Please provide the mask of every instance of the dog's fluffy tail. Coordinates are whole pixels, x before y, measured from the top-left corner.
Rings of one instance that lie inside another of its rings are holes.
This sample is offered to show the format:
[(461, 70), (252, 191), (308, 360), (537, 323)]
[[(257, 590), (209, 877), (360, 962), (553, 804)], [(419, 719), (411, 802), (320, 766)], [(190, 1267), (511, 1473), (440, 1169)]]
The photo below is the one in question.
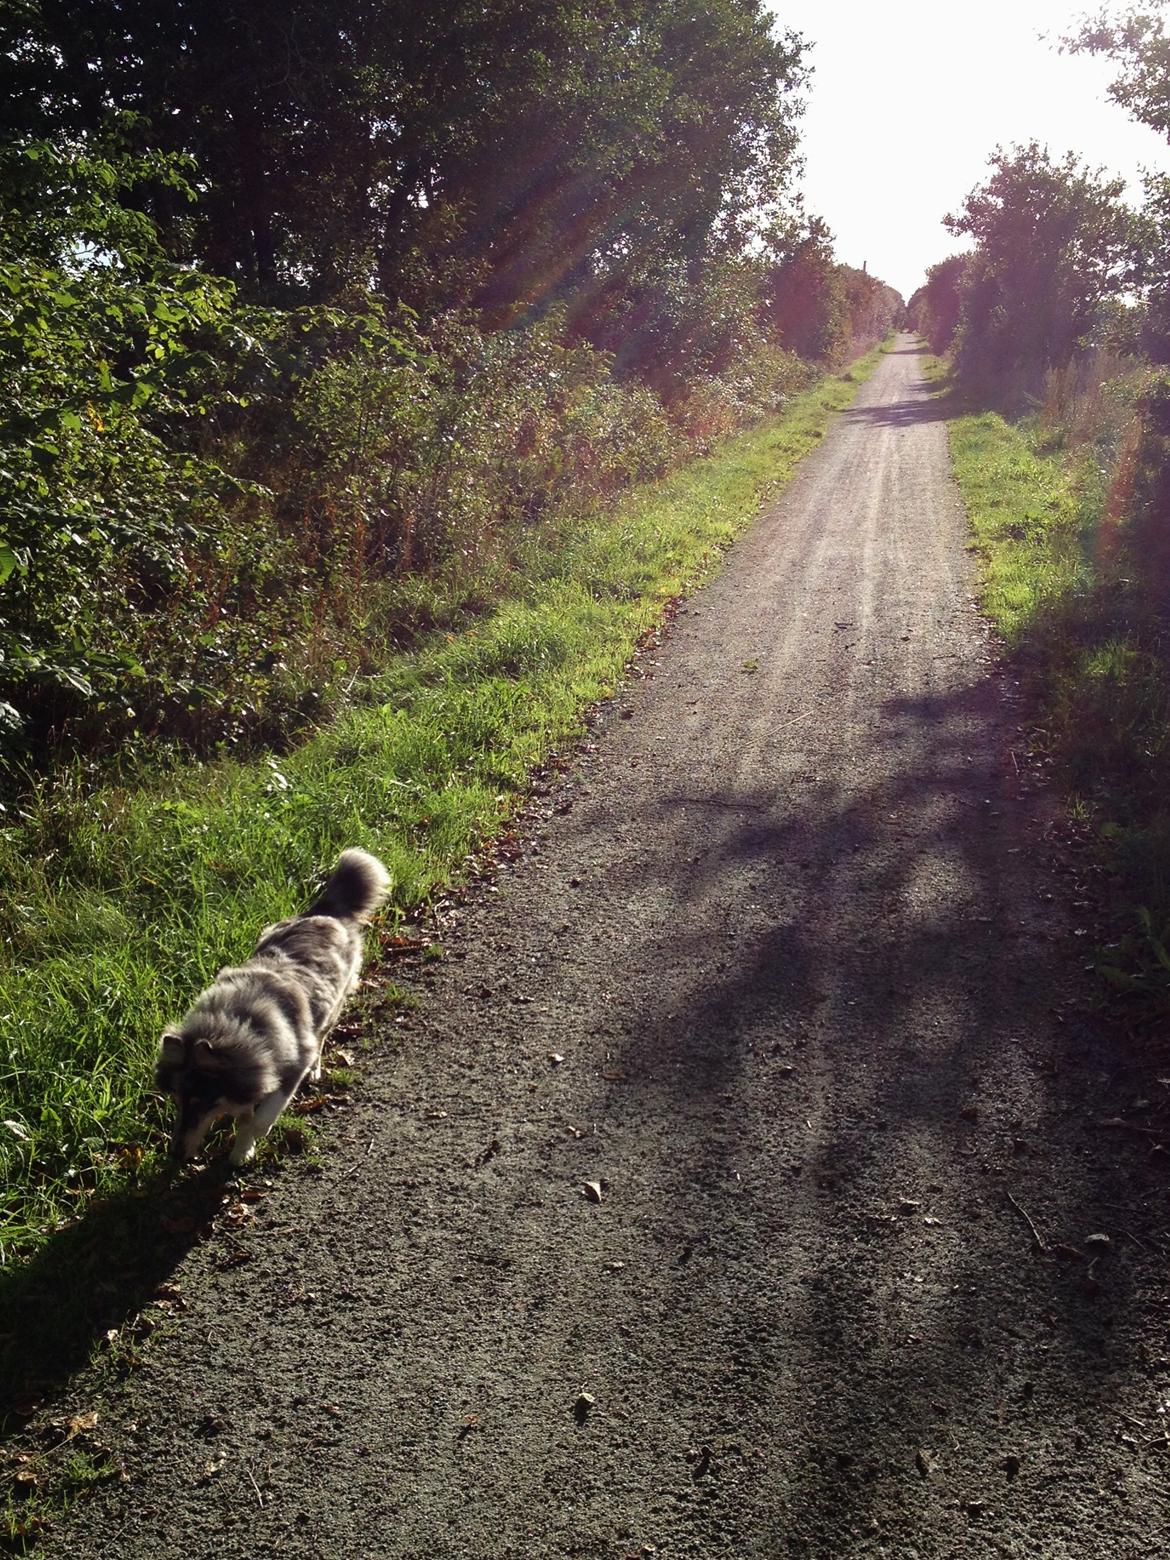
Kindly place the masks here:
[(360, 849), (351, 848), (341, 854), (321, 893), (305, 914), (327, 916), (342, 919), (366, 917), (379, 907), (389, 893), (390, 877), (386, 869), (376, 857)]

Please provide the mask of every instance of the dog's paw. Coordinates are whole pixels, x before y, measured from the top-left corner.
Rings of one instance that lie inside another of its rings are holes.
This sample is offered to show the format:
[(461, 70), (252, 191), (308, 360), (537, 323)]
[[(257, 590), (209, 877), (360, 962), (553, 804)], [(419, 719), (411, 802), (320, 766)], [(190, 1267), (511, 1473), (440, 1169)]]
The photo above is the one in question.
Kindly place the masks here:
[(254, 1157), (256, 1149), (255, 1141), (244, 1144), (237, 1142), (233, 1147), (229, 1155), (229, 1163), (234, 1166), (239, 1166), (251, 1161)]

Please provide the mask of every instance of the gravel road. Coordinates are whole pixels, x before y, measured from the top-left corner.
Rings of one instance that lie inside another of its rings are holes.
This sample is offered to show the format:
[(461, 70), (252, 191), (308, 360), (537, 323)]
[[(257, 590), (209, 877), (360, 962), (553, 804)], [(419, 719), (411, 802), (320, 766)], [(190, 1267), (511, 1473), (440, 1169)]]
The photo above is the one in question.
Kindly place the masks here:
[(227, 1560), (231, 1557), (760, 1557), (1145, 1557), (1170, 1554), (1165, 1155), (1149, 1153), (1161, 1104), (1090, 1015), (1077, 881), (1084, 868), (1023, 752), (1022, 712), (973, 600), (974, 572), (939, 418), (912, 338), (902, 337), (787, 490), (691, 600), (527, 820), (522, 848), (469, 896), (440, 961), (413, 970), (419, 1002), (367, 1067), (352, 1109), (335, 1117), (322, 1170), (283, 1171), (240, 1229), (188, 1253), (173, 1279), (188, 1308), (100, 1411), (128, 1479), (75, 1506), (44, 1547), (46, 1556)]

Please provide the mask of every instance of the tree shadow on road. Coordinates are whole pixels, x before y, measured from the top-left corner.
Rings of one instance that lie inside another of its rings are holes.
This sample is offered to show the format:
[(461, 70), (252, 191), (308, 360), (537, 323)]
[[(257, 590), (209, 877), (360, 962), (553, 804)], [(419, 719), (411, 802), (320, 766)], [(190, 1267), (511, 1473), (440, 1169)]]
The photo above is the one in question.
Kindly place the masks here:
[(951, 420), (962, 413), (962, 405), (952, 393), (945, 391), (938, 393), (927, 393), (902, 400), (867, 406), (852, 406), (839, 415), (848, 422), (879, 427), (900, 427), (932, 422)]
[[(764, 1281), (736, 1288), (754, 1353), (728, 1367), (775, 1397), (775, 1422), (805, 1453), (789, 1474), (793, 1529), (839, 1543), (914, 1506), (915, 1482), (929, 1477), (935, 1451), (968, 1434), (979, 1455), (1044, 1428), (1035, 1403), (1071, 1437), (1077, 1416), (1106, 1412), (1134, 1366), (1126, 1344), (1162, 1289), (1161, 1172), (1146, 1154), (1158, 1137), (1094, 1130), (1095, 1121), (1124, 1116), (1135, 1086), (1102, 1035), (1076, 924), (1052, 868), (1078, 875), (1046, 832), (1046, 813), (1012, 763), (999, 681), (989, 677), (954, 692), (887, 700), (873, 729), (876, 763), (782, 792), (668, 796), (664, 805), (684, 808), (705, 848), (698, 858), (662, 863), (664, 897), (680, 906), (668, 957), (695, 972), (690, 1000), (668, 1015), (647, 1004), (626, 1017), (622, 1080), (596, 1104), (598, 1119), (661, 1117), (678, 1133), (674, 1162), (662, 1168), (662, 1196), (677, 1216), (681, 1240), (694, 1241), (687, 1214), (704, 1185), (736, 1186), (732, 1261), (747, 1260)], [(754, 884), (755, 908), (731, 934), (722, 968), (710, 956), (730, 882)], [(745, 1100), (763, 1090), (775, 1119), (714, 1123), (716, 1099)], [(680, 1271), (676, 1313), (687, 1311), (694, 1273)], [(718, 1356), (723, 1318), (712, 1308), (709, 1349)], [(1008, 1478), (993, 1462), (985, 1480)]]

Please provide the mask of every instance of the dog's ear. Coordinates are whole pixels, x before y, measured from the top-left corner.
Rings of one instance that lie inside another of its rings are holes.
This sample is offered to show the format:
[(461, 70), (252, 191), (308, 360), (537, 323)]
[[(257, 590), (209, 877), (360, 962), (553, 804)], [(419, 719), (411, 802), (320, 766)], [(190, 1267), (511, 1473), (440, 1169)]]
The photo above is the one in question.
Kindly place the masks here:
[(176, 1031), (168, 1029), (163, 1032), (160, 1042), (159, 1059), (162, 1063), (177, 1064), (183, 1060), (185, 1053), (185, 1046), (181, 1035)]
[(211, 1041), (205, 1038), (201, 1038), (195, 1041), (193, 1049), (195, 1054), (200, 1058), (205, 1059), (211, 1056), (215, 1052), (215, 1047)]

